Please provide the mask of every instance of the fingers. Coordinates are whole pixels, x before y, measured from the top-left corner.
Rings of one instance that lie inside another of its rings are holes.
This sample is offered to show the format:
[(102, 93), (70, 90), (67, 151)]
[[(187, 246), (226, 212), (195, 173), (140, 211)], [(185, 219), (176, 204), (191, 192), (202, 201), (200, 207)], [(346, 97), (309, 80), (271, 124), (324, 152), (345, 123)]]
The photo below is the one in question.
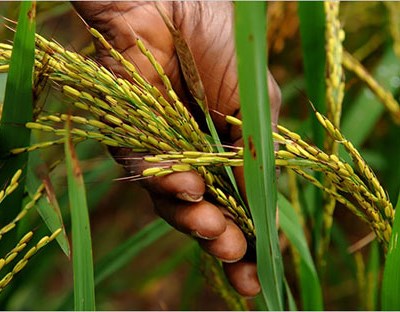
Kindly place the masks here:
[(243, 233), (240, 229), (231, 219), (226, 217), (218, 207), (202, 199), (205, 190), (205, 186), (201, 177), (196, 172), (183, 172), (169, 175), (164, 177), (154, 178), (147, 180), (146, 186), (152, 194), (155, 205), (156, 212), (171, 225), (180, 231), (198, 238), (201, 246), (209, 253), (223, 261), (228, 262), (232, 262), (240, 260), (245, 254), (247, 249), (247, 243)]
[(220, 209), (208, 202), (204, 200), (197, 203), (189, 203), (172, 198), (168, 199), (162, 198), (154, 200), (156, 210), (158, 214), (174, 227), (184, 233), (194, 236), (205, 251), (224, 262), (224, 270), (229, 281), (239, 294), (243, 296), (250, 297), (256, 296), (260, 290), (260, 285), (258, 281), (256, 263), (245, 260), (241, 260), (245, 255), (247, 251), (247, 243), (242, 231), (230, 218), (224, 216)]
[(175, 228), (184, 233), (200, 238), (208, 240), (214, 240), (218, 238), (226, 231), (227, 225), (225, 218), (221, 211), (215, 206), (203, 200), (197, 203), (190, 203), (176, 199), (170, 198), (164, 198), (154, 199), (153, 196), (156, 211), (159, 215)]
[(249, 262), (245, 260), (240, 261), (235, 263), (224, 263), (223, 266), (226, 275), (229, 281), (239, 294), (246, 297), (254, 297), (260, 292), (261, 288), (257, 274), (257, 268), (255, 262)]
[[(170, 79), (176, 92), (183, 99), (185, 99), (179, 71), (179, 67), (170, 33), (164, 23), (153, 2), (149, 1), (128, 1), (116, 2), (112, 1), (104, 2), (78, 1), (73, 3), (76, 10), (89, 25), (101, 32), (106, 39), (116, 50), (121, 52), (126, 59), (135, 65), (139, 72), (154, 86), (165, 95), (164, 85), (161, 79), (148, 60), (140, 51), (136, 45), (136, 38), (139, 37), (153, 54), (155, 58), (161, 65), (167, 75)], [(107, 50), (96, 39), (95, 43), (97, 52), (96, 55), (98, 61), (104, 66), (112, 70), (115, 74), (129, 80), (131, 78), (119, 62), (115, 61)], [(172, 15), (171, 4), (162, 4), (165, 8), (168, 15)]]
[(82, 18), (90, 23), (98, 17), (101, 17), (101, 14), (109, 10), (111, 6), (111, 1), (72, 1), (71, 3), (77, 11), (82, 17)]
[(228, 218), (226, 218), (219, 208), (212, 204), (204, 200), (197, 203), (189, 203), (175, 199), (167, 199), (163, 198), (154, 200), (156, 212), (171, 225), (182, 232), (190, 235), (198, 239), (200, 245), (204, 250), (222, 261), (231, 263), (242, 259), (247, 250), (247, 242), (242, 232), (236, 224)]
[(188, 172), (181, 172), (172, 174), (162, 177), (157, 177), (146, 180), (143, 181), (144, 186), (148, 189), (156, 196), (153, 197), (158, 197), (161, 195), (173, 197), (189, 202), (197, 202), (201, 201), (205, 192), (205, 185), (203, 180), (201, 176), (197, 173), (193, 171)]
[(219, 259), (224, 262), (231, 263), (236, 262), (243, 258), (247, 250), (247, 243), (242, 231), (239, 228), (233, 221), (228, 218), (226, 220), (226, 228), (224, 232), (214, 240), (198, 240), (202, 248)]

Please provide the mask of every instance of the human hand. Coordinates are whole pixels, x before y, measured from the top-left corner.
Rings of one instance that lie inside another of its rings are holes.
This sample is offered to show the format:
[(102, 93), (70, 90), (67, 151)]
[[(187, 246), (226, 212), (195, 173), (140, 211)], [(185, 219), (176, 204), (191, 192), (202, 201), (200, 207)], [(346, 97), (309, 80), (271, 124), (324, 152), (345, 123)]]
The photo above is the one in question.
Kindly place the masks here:
[[(209, 253), (222, 260), (227, 277), (235, 289), (243, 296), (254, 296), (261, 290), (257, 276), (256, 264), (243, 258), (247, 251), (247, 242), (242, 232), (226, 213), (213, 204), (203, 199), (206, 184), (196, 172), (184, 172), (146, 180), (145, 185), (151, 194), (157, 213), (178, 230), (196, 237), (202, 247)], [(218, 111), (225, 115), (239, 116), (239, 101), (233, 27), (233, 5), (229, 2), (163, 2), (164, 10), (184, 37), (191, 49), (204, 86), (210, 110)], [(83, 2), (72, 2), (78, 12), (89, 25), (100, 31), (113, 46), (138, 67), (143, 76), (160, 90), (164, 90), (162, 82), (147, 60), (136, 46), (134, 33), (142, 39), (164, 69), (178, 95), (187, 106), (194, 116), (199, 116), (199, 108), (193, 105), (181, 72), (171, 36), (154, 4), (150, 2)], [(213, 118), (222, 140), (238, 146), (241, 141), (241, 134), (240, 130), (227, 124), (222, 116), (215, 114)], [(280, 91), (272, 76), (268, 73), (268, 80), (273, 124), (276, 124), (280, 105)], [(128, 75), (103, 47), (97, 46), (97, 53), (99, 62), (121, 76), (129, 79)], [(234, 172), (241, 192), (245, 195), (244, 189), (243, 168), (238, 166)], [(115, 153), (119, 156), (126, 155), (127, 150), (120, 150)]]

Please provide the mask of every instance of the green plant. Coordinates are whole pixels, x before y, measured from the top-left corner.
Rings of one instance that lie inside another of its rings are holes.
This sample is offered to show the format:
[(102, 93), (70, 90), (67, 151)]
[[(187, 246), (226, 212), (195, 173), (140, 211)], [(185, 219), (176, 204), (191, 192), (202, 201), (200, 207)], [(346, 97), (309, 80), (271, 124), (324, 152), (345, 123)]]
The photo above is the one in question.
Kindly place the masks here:
[[(316, 52), (319, 61), (305, 57), (309, 97), (317, 109), (311, 116), (317, 147), (280, 124), (274, 134), (269, 129), (264, 49), (264, 3), (238, 3), (237, 8), (237, 40), (242, 103), (246, 103), (243, 111), (244, 133), (247, 148), (222, 150), (217, 141), (201, 131), (196, 122), (179, 100), (162, 68), (138, 37), (137, 45), (157, 71), (167, 90), (168, 97), (164, 98), (159, 90), (149, 84), (136, 68), (117, 51), (94, 29), (88, 30), (130, 74), (133, 82), (119, 78), (97, 63), (36, 34), (36, 44), (34, 74), (36, 86), (48, 81), (55, 83), (63, 94), (70, 98), (77, 109), (74, 113), (50, 113), (44, 110), (33, 121), (25, 123), (27, 129), (54, 134), (55, 138), (10, 148), (11, 154), (18, 155), (66, 143), (66, 157), (71, 164), (70, 142), (76, 143), (93, 140), (109, 146), (129, 148), (133, 151), (146, 153), (144, 160), (154, 165), (133, 179), (164, 175), (179, 171), (197, 170), (204, 178), (209, 192), (217, 202), (229, 210), (251, 244), (256, 245), (263, 296), (259, 307), (274, 309), (295, 308), (291, 292), (292, 285), (286, 281), (281, 262), (275, 220), (274, 165), (280, 166), (312, 183), (330, 197), (315, 196), (311, 203), (299, 195), (298, 186), (307, 187), (292, 176), (292, 194), (286, 199), (280, 194), (278, 202), (281, 207), (281, 228), (290, 242), (300, 283), (302, 309), (323, 309), (322, 293), (331, 263), (325, 261), (329, 252), (331, 232), (335, 229), (333, 214), (336, 202), (348, 209), (369, 226), (380, 242), (383, 250), (389, 249), (391, 255), (397, 252), (391, 239), (394, 211), (388, 196), (375, 174), (356, 147), (363, 139), (352, 140), (358, 131), (344, 131), (358, 116), (346, 111), (341, 128), (339, 120), (342, 113), (343, 89), (343, 66), (363, 78), (396, 119), (398, 104), (390, 91), (365, 74), (366, 70), (347, 53), (342, 53), (343, 31), (340, 26), (337, 3), (326, 3), (324, 12), (322, 4), (300, 4), (300, 23), (305, 43), (314, 36), (306, 22), (311, 13), (305, 9), (312, 6), (320, 14), (319, 27), (327, 27), (325, 34), (327, 43), (326, 52)], [(259, 192), (249, 193), (250, 209), (246, 208), (225, 170), (224, 166), (242, 166), (244, 161), (247, 174), (260, 178), (255, 184), (260, 187)], [(397, 303), (390, 303), (386, 294), (398, 286), (395, 276), (396, 268), (388, 264), (385, 276), (384, 308), (395, 308)], [(7, 72), (13, 47), (7, 44), (0, 44), (1, 69)], [(81, 306), (78, 299), (74, 308), (94, 308), (94, 281), (98, 280), (96, 266), (93, 279), (90, 284), (86, 298), (91, 302), (90, 306)], [(314, 76), (309, 71), (322, 71), (327, 62), (326, 84), (318, 80), (318, 90), (312, 89)], [(306, 220), (311, 215), (313, 248), (309, 248), (303, 231)], [(90, 281), (93, 261), (88, 257), (86, 264), (73, 264), (89, 274), (81, 282)], [(124, 251), (129, 249), (130, 245), (123, 245), (109, 265), (115, 269)], [(363, 284), (363, 257), (356, 256), (359, 285)], [(152, 228), (154, 238), (164, 235), (167, 229), (158, 224)], [(227, 302), (237, 302), (228, 290), (220, 292)], [(239, 128), (243, 122), (230, 116), (225, 116), (227, 121)], [(272, 158), (272, 139), (282, 147)], [(252, 65), (257, 80), (253, 80), (246, 59), (254, 61)], [(216, 276), (218, 263), (214, 262), (207, 271)], [(65, 237), (60, 235), (59, 243), (66, 252)], [(259, 174), (260, 164), (270, 174)], [(306, 44), (302, 46), (304, 55), (308, 55), (309, 48)], [(72, 228), (76, 219), (86, 219), (72, 214)], [(254, 108), (247, 103), (254, 103), (259, 113), (254, 115)], [(308, 294), (305, 285), (312, 285), (312, 292)], [(302, 206), (312, 206), (310, 215)], [(325, 148), (318, 141), (325, 136)], [(326, 108), (323, 103), (325, 96), (329, 97)], [(51, 225), (59, 224), (60, 219), (55, 218)], [(251, 16), (254, 23), (247, 22), (246, 17)], [(332, 234), (336, 244), (339, 234)], [(90, 244), (83, 248), (90, 253)], [(71, 123), (70, 129), (64, 127), (65, 123)], [(80, 194), (86, 193), (80, 185)], [(208, 117), (211, 134), (213, 129)], [(290, 175), (283, 171), (283, 178)], [(69, 193), (75, 193), (71, 185)], [(253, 144), (257, 157), (252, 152)], [(70, 168), (70, 182), (73, 174)], [(318, 111), (326, 112), (326, 117)]]

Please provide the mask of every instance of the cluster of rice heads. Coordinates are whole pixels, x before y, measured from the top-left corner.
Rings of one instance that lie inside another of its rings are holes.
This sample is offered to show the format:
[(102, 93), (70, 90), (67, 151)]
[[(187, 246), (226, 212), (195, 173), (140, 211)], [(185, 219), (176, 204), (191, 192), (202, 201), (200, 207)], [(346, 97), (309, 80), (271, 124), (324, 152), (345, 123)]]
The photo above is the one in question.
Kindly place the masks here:
[[(64, 124), (67, 119), (72, 123), (71, 136), (76, 143), (90, 138), (114, 147), (128, 148), (133, 152), (145, 153), (143, 160), (151, 163), (151, 167), (143, 171), (139, 177), (161, 176), (176, 172), (195, 170), (201, 174), (206, 182), (208, 191), (220, 205), (226, 207), (245, 234), (250, 243), (254, 244), (255, 232), (249, 211), (229, 181), (224, 166), (241, 166), (243, 162), (243, 150), (239, 148), (232, 148), (226, 151), (216, 151), (212, 139), (201, 131), (197, 123), (175, 93), (170, 82), (163, 69), (140, 39), (136, 39), (137, 46), (148, 59), (164, 83), (165, 92), (161, 92), (142, 77), (137, 69), (109, 44), (97, 30), (90, 29), (91, 33), (109, 52), (116, 62), (120, 63), (130, 76), (129, 80), (118, 77), (94, 61), (65, 49), (57, 43), (49, 41), (37, 34), (36, 39), (35, 77), (38, 85), (42, 85), (41, 81), (50, 80), (60, 87), (62, 92), (69, 97), (77, 108), (90, 113), (91, 117), (74, 116), (63, 114), (51, 115), (43, 113), (35, 121), (25, 124), (29, 128), (54, 133), (59, 139), (13, 150), (14, 154), (63, 143), (65, 134)], [(375, 175), (354, 147), (327, 118), (316, 112), (316, 116), (333, 140), (344, 146), (354, 162), (354, 169), (335, 155), (326, 153), (302, 140), (300, 136), (281, 126), (274, 135), (274, 139), (282, 148), (275, 153), (277, 166), (288, 167), (333, 197), (370, 225), (385, 246), (389, 241), (394, 213), (392, 205)], [(7, 71), (12, 46), (0, 43), (0, 70)], [(312, 176), (311, 171), (321, 171), (336, 188), (327, 188)], [(226, 115), (226, 121), (240, 127), (241, 121)]]
[[(7, 269), (9, 269), (9, 264), (15, 263), (6, 274), (2, 274), (0, 281), (0, 292), (9, 284), (16, 274), (20, 272), (27, 264), (30, 259), (41, 249), (54, 239), (61, 233), (62, 229), (58, 229), (49, 236), (44, 236), (35, 244), (26, 251), (27, 247), (35, 234), (31, 231), (27, 232), (16, 244), (13, 248), (6, 253), (0, 260), (0, 271)], [(44, 193), (44, 185), (42, 184), (37, 190), (33, 197), (29, 200), (15, 218), (5, 225), (0, 228), (0, 239), (16, 227), (17, 223), (23, 219)], [(0, 191), (0, 203), (8, 196), (14, 192), (18, 186), (22, 171), (18, 170), (11, 179), (4, 189)]]

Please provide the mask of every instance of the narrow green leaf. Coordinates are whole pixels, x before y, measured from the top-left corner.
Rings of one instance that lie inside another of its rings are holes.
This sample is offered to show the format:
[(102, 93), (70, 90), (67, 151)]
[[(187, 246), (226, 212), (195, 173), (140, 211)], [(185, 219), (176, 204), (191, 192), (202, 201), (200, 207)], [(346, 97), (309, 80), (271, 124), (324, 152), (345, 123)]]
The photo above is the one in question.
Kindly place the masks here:
[[(347, 139), (357, 148), (362, 144), (372, 131), (378, 120), (381, 117), (385, 110), (384, 106), (380, 103), (368, 88), (364, 87), (357, 98), (351, 103), (351, 106), (343, 117), (341, 131), (345, 134)], [(380, 60), (371, 74), (379, 82), (381, 86), (388, 90), (393, 92), (397, 89), (393, 83), (393, 81), (399, 75), (400, 69), (400, 64), (391, 46), (388, 46)], [(343, 156), (347, 153), (344, 153), (340, 155)], [(357, 127), (353, 126), (357, 123)]]
[[(207, 99), (205, 95), (205, 90), (193, 56), (192, 52), (182, 34), (175, 27), (172, 22), (165, 14), (161, 8), (157, 5), (157, 9), (163, 19), (173, 38), (175, 48), (180, 64), (181, 70), (187, 86), (190, 92), (205, 115), (205, 119), (215, 147), (218, 152), (224, 152), (224, 148), (220, 140), (218, 133), (211, 116), (208, 108)], [(237, 196), (243, 204), (232, 169), (226, 165), (225, 170), (235, 191)]]
[(283, 268), (276, 225), (276, 183), (274, 153), (272, 138), (271, 120), (266, 75), (267, 64), (266, 35), (266, 2), (236, 2), (235, 7), (235, 13), (236, 21), (235, 26), (241, 108), (243, 119), (243, 135), (245, 147), (244, 154), (244, 167), (247, 195), (257, 235), (256, 244), (258, 273), (264, 299), (269, 310), (283, 310)]
[[(305, 1), (298, 2), (298, 11), (300, 22), (301, 45), (302, 49), (303, 62), (306, 85), (307, 95), (317, 110), (321, 113), (326, 112), (325, 67), (325, 19), (324, 6), (323, 2)], [(314, 137), (313, 142), (319, 147), (323, 147), (323, 143), (325, 134), (323, 129), (316, 119), (317, 118), (313, 118), (312, 124)]]
[[(400, 229), (400, 219), (397, 212), (395, 215), (391, 238), (389, 244), (388, 250), (384, 267), (384, 271), (383, 275), (381, 300), (382, 304), (382, 310), (400, 310), (400, 272), (399, 268), (400, 258), (400, 247), (398, 243), (400, 241), (398, 240)], [(396, 206), (396, 211), (400, 211), (400, 194)]]
[[(301, 43), (303, 60), (304, 72), (306, 80), (306, 85), (307, 95), (319, 113), (324, 113), (326, 109), (325, 62), (325, 22), (324, 3), (317, 1), (300, 1), (298, 4), (298, 11), (300, 22)], [(313, 234), (314, 242), (314, 247), (318, 249), (322, 226), (323, 210), (318, 208), (322, 207), (322, 193), (319, 189), (314, 189), (314, 196), (312, 205), (314, 224)], [(316, 118), (312, 114), (311, 119), (311, 123), (313, 135), (313, 141), (318, 147), (323, 148), (325, 134), (323, 129)], [(322, 181), (322, 173), (316, 173), (315, 176), (319, 181)]]
[(138, 232), (111, 252), (96, 264), (95, 275), (95, 282), (97, 286), (102, 281), (129, 263), (137, 255), (144, 249), (169, 232), (172, 228), (162, 219), (157, 219)]
[(337, 259), (335, 263), (339, 262), (338, 267), (346, 268), (341, 271), (350, 278), (356, 279), (356, 266), (354, 256), (348, 252), (350, 245), (349, 239), (339, 223), (339, 220), (334, 220), (332, 228), (332, 242), (335, 247), (337, 251)]
[(323, 310), (323, 302), (322, 291), (318, 276), (307, 243), (299, 218), (290, 203), (283, 195), (279, 193), (278, 197), (279, 217), (281, 229), (285, 234), (294, 248), (298, 251), (300, 258), (300, 281), (302, 305), (303, 310)]
[[(143, 276), (139, 276), (135, 284), (140, 285), (142, 289), (152, 282), (160, 279), (176, 270), (181, 266), (187, 264), (188, 262), (192, 264), (192, 269), (196, 272), (199, 279), (203, 279), (203, 277), (199, 271), (199, 267), (195, 261), (198, 260), (200, 255), (197, 251), (200, 247), (196, 240), (188, 240), (188, 242), (183, 245), (176, 248), (168, 258), (164, 260), (156, 267), (150, 272), (149, 272)], [(190, 281), (185, 284), (191, 285)], [(182, 310), (188, 310), (186, 309), (182, 308)], [(186, 297), (183, 294), (182, 297)], [(190, 279), (188, 276), (188, 281)], [(131, 259), (128, 261), (132, 261)]]
[[(216, 147), (217, 151), (221, 153), (225, 151), (221, 142), (217, 131), (210, 114), (207, 110), (205, 113), (205, 117), (208, 128), (211, 134), (213, 140)], [(243, 207), (247, 207), (243, 203), (243, 199), (242, 199), (235, 179), (232, 168), (228, 166), (225, 166), (224, 169), (227, 174), (231, 184), (233, 187), (236, 193), (236, 197), (240, 200)]]
[(204, 277), (199, 274), (199, 268), (201, 268), (200, 260), (202, 260), (201, 255), (201, 250), (198, 244), (196, 244), (196, 247), (192, 249), (192, 254), (189, 261), (194, 265), (192, 265), (188, 274), (184, 281), (183, 288), (180, 305), (180, 311), (187, 311), (195, 309), (196, 305), (196, 298), (198, 298), (205, 281)]
[(371, 245), (368, 264), (367, 265), (366, 288), (366, 292), (365, 296), (366, 300), (365, 305), (365, 309), (368, 311), (376, 311), (378, 308), (379, 280), (380, 264), (379, 245), (377, 241), (378, 240), (374, 240)]
[[(36, 209), (48, 228), (52, 232), (59, 228), (64, 229), (56, 239), (63, 252), (65, 253), (67, 257), (70, 257), (70, 247), (67, 235), (66, 234), (60, 209), (55, 194), (51, 194), (52, 190), (52, 186), (50, 178), (45, 170), (46, 166), (41, 159), (38, 151), (34, 151), (29, 154), (26, 188), (30, 196), (32, 197), (41, 183), (46, 183), (49, 194), (39, 199), (36, 205)], [(36, 174), (39, 170), (40, 167), (43, 181)]]
[(284, 282), (285, 288), (288, 304), (288, 309), (291, 311), (296, 311), (298, 310), (296, 304), (295, 300), (293, 296), (290, 288), (288, 283), (286, 279), (285, 280)]
[[(172, 227), (167, 224), (163, 219), (157, 219), (142, 229), (113, 250), (99, 261), (95, 264), (95, 285), (98, 285), (107, 278), (111, 276), (129, 263), (148, 246), (155, 242), (170, 231), (172, 230)], [(69, 310), (72, 306), (72, 297), (70, 294), (58, 310)]]
[(65, 148), (67, 171), (68, 188), (70, 203), (72, 231), (73, 266), (74, 282), (74, 292), (75, 310), (86, 310), (95, 311), (94, 277), (90, 226), (89, 217), (86, 199), (86, 193), (81, 171), (78, 162), (72, 142), (69, 136), (66, 139)]
[[(18, 169), (24, 169), (23, 177), (25, 176), (26, 170), (27, 154), (16, 156), (18, 157), (7, 158), (10, 149), (16, 147), (20, 147), (29, 145), (30, 137), (30, 131), (23, 126), (28, 121), (32, 120), (33, 105), (32, 88), (32, 75), (34, 60), (34, 44), (36, 3), (31, 1), (21, 2), (18, 23), (14, 39), (14, 43), (6, 86), (5, 96), (0, 127), (0, 155), (1, 159), (0, 170), (0, 186), (5, 184)], [(25, 180), (22, 179), (17, 190), (0, 205), (0, 218), (3, 223), (11, 220), (21, 208)]]

